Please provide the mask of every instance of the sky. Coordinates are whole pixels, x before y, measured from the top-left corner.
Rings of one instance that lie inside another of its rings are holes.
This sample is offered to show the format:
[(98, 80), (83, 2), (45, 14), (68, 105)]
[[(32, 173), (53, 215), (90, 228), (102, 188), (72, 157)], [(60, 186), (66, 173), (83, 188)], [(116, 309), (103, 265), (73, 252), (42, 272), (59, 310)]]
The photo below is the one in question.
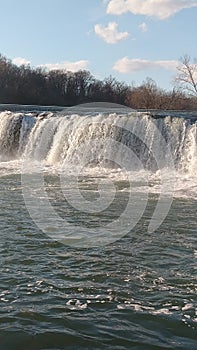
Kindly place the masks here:
[(0, 0), (0, 53), (10, 59), (17, 65), (29, 64), (33, 67), (41, 66), (47, 69), (64, 69), (74, 71), (82, 69), (89, 70), (97, 79), (103, 79), (111, 75), (121, 81), (138, 86), (150, 76), (160, 87), (168, 90), (173, 88), (173, 78), (175, 77), (180, 60), (185, 55), (189, 55), (192, 60), (197, 57), (196, 33), (197, 29), (197, 1), (191, 0)]

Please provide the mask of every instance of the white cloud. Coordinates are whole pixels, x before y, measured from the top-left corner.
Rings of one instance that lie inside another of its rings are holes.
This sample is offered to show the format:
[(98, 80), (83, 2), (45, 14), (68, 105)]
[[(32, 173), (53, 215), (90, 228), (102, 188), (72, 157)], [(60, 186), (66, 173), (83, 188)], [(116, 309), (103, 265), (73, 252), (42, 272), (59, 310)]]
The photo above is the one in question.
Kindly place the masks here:
[(127, 12), (131, 12), (135, 15), (143, 15), (152, 17), (156, 17), (163, 20), (172, 16), (183, 9), (195, 7), (197, 6), (197, 0), (110, 0), (107, 7), (107, 13), (109, 14), (120, 15)]
[(143, 32), (147, 32), (148, 30), (147, 24), (144, 22), (139, 25), (139, 29)]
[(115, 70), (121, 73), (128, 73), (150, 69), (164, 68), (165, 69), (176, 70), (177, 66), (178, 66), (178, 62), (174, 60), (160, 60), (154, 61), (139, 59), (129, 59), (128, 57), (124, 57), (116, 62), (113, 68)]
[[(81, 60), (73, 62), (67, 61), (56, 63), (48, 63), (35, 66), (45, 68), (48, 70), (65, 70), (69, 71), (74, 72), (87, 69), (89, 64), (89, 61), (85, 60)], [(13, 64), (20, 66), (23, 65), (27, 65), (31, 64), (31, 62), (24, 58), (20, 57), (17, 57), (12, 60)]]
[(29, 65), (31, 62), (24, 58), (20, 57), (17, 57), (12, 60), (13, 64), (20, 66), (23, 65)]
[(118, 32), (118, 24), (115, 22), (111, 22), (108, 24), (109, 25), (105, 27), (99, 24), (95, 25), (94, 28), (95, 33), (100, 37), (106, 42), (109, 44), (114, 44), (121, 40), (122, 40), (126, 39), (129, 35), (129, 33), (127, 32)]
[(86, 60), (82, 60), (74, 62), (66, 61), (58, 63), (53, 63), (43, 64), (39, 66), (45, 68), (48, 70), (65, 70), (69, 71), (74, 72), (81, 70), (83, 70), (87, 69), (89, 62)]

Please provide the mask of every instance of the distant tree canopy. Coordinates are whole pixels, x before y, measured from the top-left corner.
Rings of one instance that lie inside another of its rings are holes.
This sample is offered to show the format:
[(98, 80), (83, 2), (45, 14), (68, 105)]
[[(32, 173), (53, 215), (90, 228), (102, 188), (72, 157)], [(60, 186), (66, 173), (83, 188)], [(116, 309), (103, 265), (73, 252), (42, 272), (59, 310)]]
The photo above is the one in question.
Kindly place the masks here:
[[(46, 105), (73, 106), (81, 103), (94, 102), (111, 102), (126, 105), (132, 108), (141, 109), (197, 109), (197, 103), (196, 98), (185, 93), (184, 89), (174, 88), (173, 91), (168, 92), (158, 87), (154, 80), (147, 78), (139, 87), (130, 86), (123, 82), (120, 82), (111, 76), (103, 80), (99, 80), (92, 76), (89, 71), (81, 70), (75, 73), (63, 70), (59, 70), (47, 71), (41, 68), (33, 68), (28, 65), (23, 65), (19, 67), (15, 65), (5, 57), (0, 54), (0, 103), (26, 104), (37, 105)], [(191, 72), (188, 69), (188, 74)]]
[(105, 101), (124, 104), (129, 88), (126, 84), (118, 82), (115, 78), (109, 77), (102, 81), (98, 80), (92, 76), (90, 72), (86, 71), (80, 71), (73, 73), (69, 71), (65, 71), (59, 70), (49, 71), (39, 68), (32, 68), (29, 66), (24, 65), (19, 67), (13, 64), (11, 61), (0, 55), (0, 103), (36, 104), (41, 105), (55, 105), (70, 106), (82, 103), (100, 101)]

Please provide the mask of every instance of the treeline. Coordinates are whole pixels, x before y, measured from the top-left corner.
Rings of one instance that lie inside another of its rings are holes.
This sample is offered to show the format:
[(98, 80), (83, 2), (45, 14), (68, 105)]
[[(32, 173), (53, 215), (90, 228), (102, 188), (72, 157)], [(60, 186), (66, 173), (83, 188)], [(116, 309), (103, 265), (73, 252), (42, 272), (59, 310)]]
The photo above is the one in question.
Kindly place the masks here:
[(183, 91), (175, 89), (169, 92), (159, 88), (152, 79), (148, 78), (138, 87), (128, 85), (115, 79), (111, 76), (103, 80), (99, 80), (92, 76), (89, 71), (79, 71), (74, 73), (61, 70), (47, 71), (41, 68), (34, 68), (25, 65), (18, 67), (5, 57), (0, 54), (0, 103), (43, 105), (72, 106), (82, 103), (93, 102), (111, 102), (126, 105), (132, 108), (139, 109), (184, 109), (191, 110), (197, 108), (197, 103), (196, 98), (186, 95)]

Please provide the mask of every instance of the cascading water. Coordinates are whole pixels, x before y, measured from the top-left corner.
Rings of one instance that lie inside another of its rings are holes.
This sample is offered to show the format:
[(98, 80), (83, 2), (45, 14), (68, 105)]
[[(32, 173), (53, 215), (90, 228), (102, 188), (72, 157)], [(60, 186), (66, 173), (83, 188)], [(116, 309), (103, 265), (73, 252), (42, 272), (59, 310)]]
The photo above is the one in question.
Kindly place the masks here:
[(25, 146), (28, 141), (28, 137), (30, 132), (32, 128), (35, 123), (35, 118), (30, 114), (15, 113), (7, 112), (2, 112), (0, 115), (0, 160), (8, 160), (17, 158), (21, 155), (24, 150)]
[[(194, 173), (196, 165), (197, 135), (195, 120), (169, 116), (158, 118), (153, 118), (149, 114), (133, 112), (126, 114), (111, 113), (105, 114), (99, 113), (91, 115), (70, 114), (60, 115), (51, 113), (37, 115), (33, 113), (26, 114), (18, 113), (4, 112), (0, 114), (0, 156), (3, 161), (23, 157), (33, 160), (42, 161), (49, 165), (66, 164), (71, 166), (83, 164), (83, 166), (98, 166), (119, 167), (118, 161), (121, 158), (126, 166), (127, 170), (138, 170), (142, 168), (155, 171), (162, 167), (169, 167), (168, 160), (166, 157), (166, 146), (170, 151), (175, 169), (180, 172), (190, 173)], [(124, 152), (126, 148), (132, 152)], [(123, 150), (119, 145), (125, 145)], [(160, 164), (156, 164), (159, 158)]]
[(0, 349), (87, 349), (173, 349), (177, 350), (196, 349), (197, 331), (196, 277), (197, 247), (196, 224), (197, 198), (196, 156), (197, 152), (197, 118), (180, 114), (155, 114), (124, 110), (120, 108), (99, 110), (93, 109), (85, 110), (80, 107), (52, 113), (36, 111), (0, 112), (0, 261), (1, 269), (0, 304)]

